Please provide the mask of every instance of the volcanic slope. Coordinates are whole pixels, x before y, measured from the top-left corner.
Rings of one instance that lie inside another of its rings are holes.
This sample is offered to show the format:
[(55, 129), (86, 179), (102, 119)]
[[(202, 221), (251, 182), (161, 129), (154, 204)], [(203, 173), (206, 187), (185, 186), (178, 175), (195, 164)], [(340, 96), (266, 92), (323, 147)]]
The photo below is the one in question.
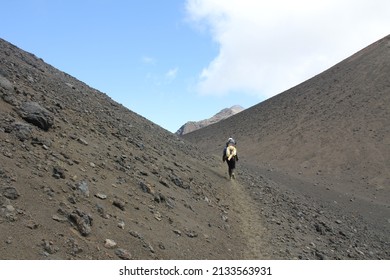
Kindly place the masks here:
[(331, 208), (324, 202), (319, 204), (306, 195), (290, 190), (290, 181), (276, 181), (267, 174), (239, 165), (238, 181), (227, 181), (226, 166), (221, 161), (220, 155), (214, 156), (183, 140), (127, 109), (100, 92), (47, 64), (43, 60), (0, 39), (0, 259), (385, 259), (389, 258), (389, 236), (376, 231), (361, 216), (345, 214), (339, 203)]
[[(390, 217), (390, 37), (388, 35), (320, 74), (286, 91), (223, 121), (183, 136), (183, 138), (192, 142), (211, 153), (220, 154), (227, 138), (234, 137), (237, 141), (240, 158), (239, 165), (277, 183), (278, 189), (298, 194), (327, 208), (320, 211), (342, 211), (345, 221), (359, 216), (364, 219), (368, 229), (383, 236), (386, 244), (383, 249), (388, 259), (389, 253)], [(322, 232), (321, 228), (317, 225), (317, 231)], [(352, 232), (347, 238), (355, 236)]]
[[(47, 64), (41, 59), (20, 49), (4, 40), (0, 40), (0, 259), (225, 259), (274, 258), (264, 245), (261, 251), (255, 249), (266, 239), (258, 212), (240, 187), (233, 188), (226, 179), (220, 161), (211, 156), (204, 156), (197, 148), (117, 103), (104, 94)], [(256, 219), (257, 223), (249, 225), (245, 217), (247, 212), (255, 214), (249, 219)], [(258, 240), (256, 248), (252, 245), (254, 240)]]

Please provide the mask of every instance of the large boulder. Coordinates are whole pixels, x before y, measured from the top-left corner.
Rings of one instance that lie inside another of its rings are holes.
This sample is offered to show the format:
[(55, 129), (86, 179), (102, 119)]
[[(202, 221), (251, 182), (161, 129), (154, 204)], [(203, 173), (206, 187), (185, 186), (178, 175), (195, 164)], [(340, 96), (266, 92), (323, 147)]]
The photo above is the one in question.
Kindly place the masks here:
[(32, 124), (46, 131), (48, 131), (50, 127), (52, 127), (54, 123), (54, 119), (51, 113), (47, 110), (35, 102), (25, 102), (21, 104), (19, 113), (23, 119)]

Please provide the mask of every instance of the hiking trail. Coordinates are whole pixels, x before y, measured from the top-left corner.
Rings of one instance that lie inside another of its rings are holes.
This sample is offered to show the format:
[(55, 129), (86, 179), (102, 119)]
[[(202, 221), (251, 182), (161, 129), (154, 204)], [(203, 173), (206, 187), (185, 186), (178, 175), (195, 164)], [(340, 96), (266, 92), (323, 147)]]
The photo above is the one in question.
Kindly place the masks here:
[(243, 253), (243, 259), (266, 259), (267, 255), (264, 249), (267, 245), (264, 240), (266, 228), (263, 225), (259, 207), (253, 200), (248, 193), (245, 188), (240, 182), (240, 178), (238, 177), (227, 182), (226, 186), (229, 188), (230, 196), (233, 208), (237, 213), (240, 220), (240, 232), (242, 233), (242, 237), (246, 240), (247, 249)]

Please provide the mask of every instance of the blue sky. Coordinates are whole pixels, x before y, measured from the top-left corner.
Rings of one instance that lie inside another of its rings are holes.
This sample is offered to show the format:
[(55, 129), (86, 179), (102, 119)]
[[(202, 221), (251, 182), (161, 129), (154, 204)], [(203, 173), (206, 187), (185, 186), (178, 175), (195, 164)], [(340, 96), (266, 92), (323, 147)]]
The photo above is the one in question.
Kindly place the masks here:
[(316, 1), (298, 0), (294, 1), (276, 0), (272, 1), (252, 0), (165, 0), (1, 0), (2, 22), (0, 29), (0, 37), (41, 58), (46, 62), (105, 93), (118, 102), (170, 131), (175, 132), (185, 121), (206, 119), (222, 109), (238, 104), (247, 108), (287, 89), (319, 73), (364, 47), (390, 33), (390, 1), (374, 0), (334, 0)]

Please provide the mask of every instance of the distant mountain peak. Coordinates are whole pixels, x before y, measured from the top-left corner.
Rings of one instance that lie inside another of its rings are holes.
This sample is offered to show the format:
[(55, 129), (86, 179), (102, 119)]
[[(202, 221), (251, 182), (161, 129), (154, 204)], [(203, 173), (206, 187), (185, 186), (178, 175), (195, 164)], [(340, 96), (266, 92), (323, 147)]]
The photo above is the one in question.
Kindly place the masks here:
[(240, 112), (244, 110), (245, 108), (239, 105), (235, 105), (229, 108), (234, 111), (239, 111)]
[(183, 135), (199, 129), (218, 122), (225, 119), (230, 117), (244, 110), (243, 106), (237, 105), (231, 106), (233, 107), (223, 109), (216, 114), (210, 118), (199, 121), (189, 121), (183, 125), (177, 130), (176, 134), (179, 135)]

